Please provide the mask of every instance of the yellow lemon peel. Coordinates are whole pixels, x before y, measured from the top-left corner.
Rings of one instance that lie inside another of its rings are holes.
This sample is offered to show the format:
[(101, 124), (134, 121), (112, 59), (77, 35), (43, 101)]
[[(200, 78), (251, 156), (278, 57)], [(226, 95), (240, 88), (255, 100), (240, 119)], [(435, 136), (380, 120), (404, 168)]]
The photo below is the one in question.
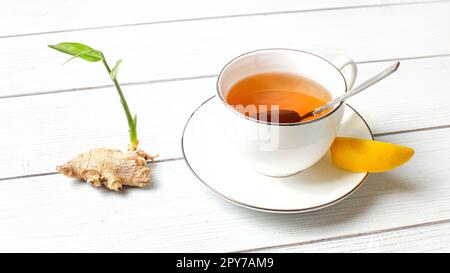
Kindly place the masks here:
[(333, 162), (339, 167), (352, 172), (369, 172), (373, 173), (380, 172), (385, 172), (398, 167), (407, 162), (414, 154), (414, 150), (411, 148), (395, 144), (377, 141), (353, 138), (341, 137), (337, 137), (330, 149)]

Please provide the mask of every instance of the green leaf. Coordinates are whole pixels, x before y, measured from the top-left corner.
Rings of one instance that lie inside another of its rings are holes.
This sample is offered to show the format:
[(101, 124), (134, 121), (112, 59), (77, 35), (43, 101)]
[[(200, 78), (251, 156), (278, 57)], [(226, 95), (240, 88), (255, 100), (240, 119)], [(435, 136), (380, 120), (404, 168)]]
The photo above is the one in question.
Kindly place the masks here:
[(122, 59), (118, 60), (113, 68), (110, 73), (110, 77), (112, 80), (116, 79), (119, 68), (122, 61)]
[(87, 53), (95, 51), (96, 50), (91, 50), (89, 51), (83, 52), (76, 55), (70, 58), (63, 63), (63, 65), (64, 65), (70, 61), (74, 59), (79, 57), (82, 58), (79, 56), (84, 55)]
[(86, 45), (79, 43), (64, 42), (56, 45), (47, 45), (51, 48), (67, 54), (71, 55), (75, 57), (78, 57), (91, 62), (96, 62), (102, 60), (103, 56), (101, 52), (94, 49)]

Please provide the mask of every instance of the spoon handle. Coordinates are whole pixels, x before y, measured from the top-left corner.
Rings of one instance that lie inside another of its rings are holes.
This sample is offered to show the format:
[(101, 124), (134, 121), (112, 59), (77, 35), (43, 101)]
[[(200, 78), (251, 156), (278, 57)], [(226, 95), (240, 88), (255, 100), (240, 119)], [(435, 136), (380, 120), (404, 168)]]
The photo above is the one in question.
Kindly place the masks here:
[(341, 96), (336, 98), (332, 100), (326, 104), (316, 109), (312, 112), (312, 115), (316, 115), (320, 113), (334, 105), (351, 97), (357, 94), (376, 83), (390, 75), (397, 70), (400, 64), (400, 62), (396, 62), (380, 73), (369, 79), (364, 82), (352, 90), (347, 92)]

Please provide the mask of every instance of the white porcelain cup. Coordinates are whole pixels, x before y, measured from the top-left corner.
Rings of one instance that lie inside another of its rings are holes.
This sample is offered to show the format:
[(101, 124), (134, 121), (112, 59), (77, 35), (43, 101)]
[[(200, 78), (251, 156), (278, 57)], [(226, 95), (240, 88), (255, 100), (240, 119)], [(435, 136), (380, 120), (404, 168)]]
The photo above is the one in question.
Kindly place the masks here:
[(326, 154), (337, 134), (344, 110), (344, 102), (338, 105), (326, 114), (313, 120), (297, 123), (282, 123), (259, 121), (249, 117), (236, 110), (235, 106), (229, 105), (226, 101), (226, 97), (232, 86), (242, 79), (252, 75), (267, 72), (284, 72), (296, 74), (311, 79), (320, 84), (328, 90), (332, 98), (338, 97), (353, 86), (357, 73), (357, 67), (354, 61), (345, 57), (339, 57), (333, 61), (329, 61), (314, 54), (298, 50), (284, 49), (263, 49), (244, 54), (230, 61), (223, 69), (218, 77), (217, 86), (218, 96), (223, 103), (223, 121), (225, 132), (231, 144), (236, 150), (237, 157), (241, 157), (251, 168), (265, 175), (280, 177), (292, 175), (304, 170), (316, 163)]

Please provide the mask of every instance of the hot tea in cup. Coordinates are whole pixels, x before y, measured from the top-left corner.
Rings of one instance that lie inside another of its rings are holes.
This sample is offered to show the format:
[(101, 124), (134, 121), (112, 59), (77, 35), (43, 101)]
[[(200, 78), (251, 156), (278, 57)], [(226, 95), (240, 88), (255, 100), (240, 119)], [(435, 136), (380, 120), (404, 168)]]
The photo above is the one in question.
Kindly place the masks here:
[[(322, 86), (318, 83), (302, 76), (290, 73), (284, 73), (270, 72), (257, 74), (243, 78), (232, 86), (226, 97), (227, 103), (233, 106), (244, 115), (263, 121), (285, 123), (292, 123), (299, 122), (302, 116), (314, 109), (323, 105), (331, 100), (331, 94)], [(306, 121), (325, 115), (326, 111), (316, 116), (301, 120)]]
[(235, 58), (225, 66), (218, 77), (217, 86), (218, 97), (223, 103), (222, 127), (231, 144), (236, 150), (236, 156), (242, 159), (253, 169), (263, 174), (271, 176), (289, 176), (309, 168), (325, 155), (337, 135), (346, 103), (341, 103), (318, 115), (304, 119), (299, 118), (304, 114), (343, 94), (353, 86), (357, 71), (356, 65), (350, 58), (340, 57), (330, 62), (314, 54), (298, 50), (282, 49), (265, 49), (248, 53)]

